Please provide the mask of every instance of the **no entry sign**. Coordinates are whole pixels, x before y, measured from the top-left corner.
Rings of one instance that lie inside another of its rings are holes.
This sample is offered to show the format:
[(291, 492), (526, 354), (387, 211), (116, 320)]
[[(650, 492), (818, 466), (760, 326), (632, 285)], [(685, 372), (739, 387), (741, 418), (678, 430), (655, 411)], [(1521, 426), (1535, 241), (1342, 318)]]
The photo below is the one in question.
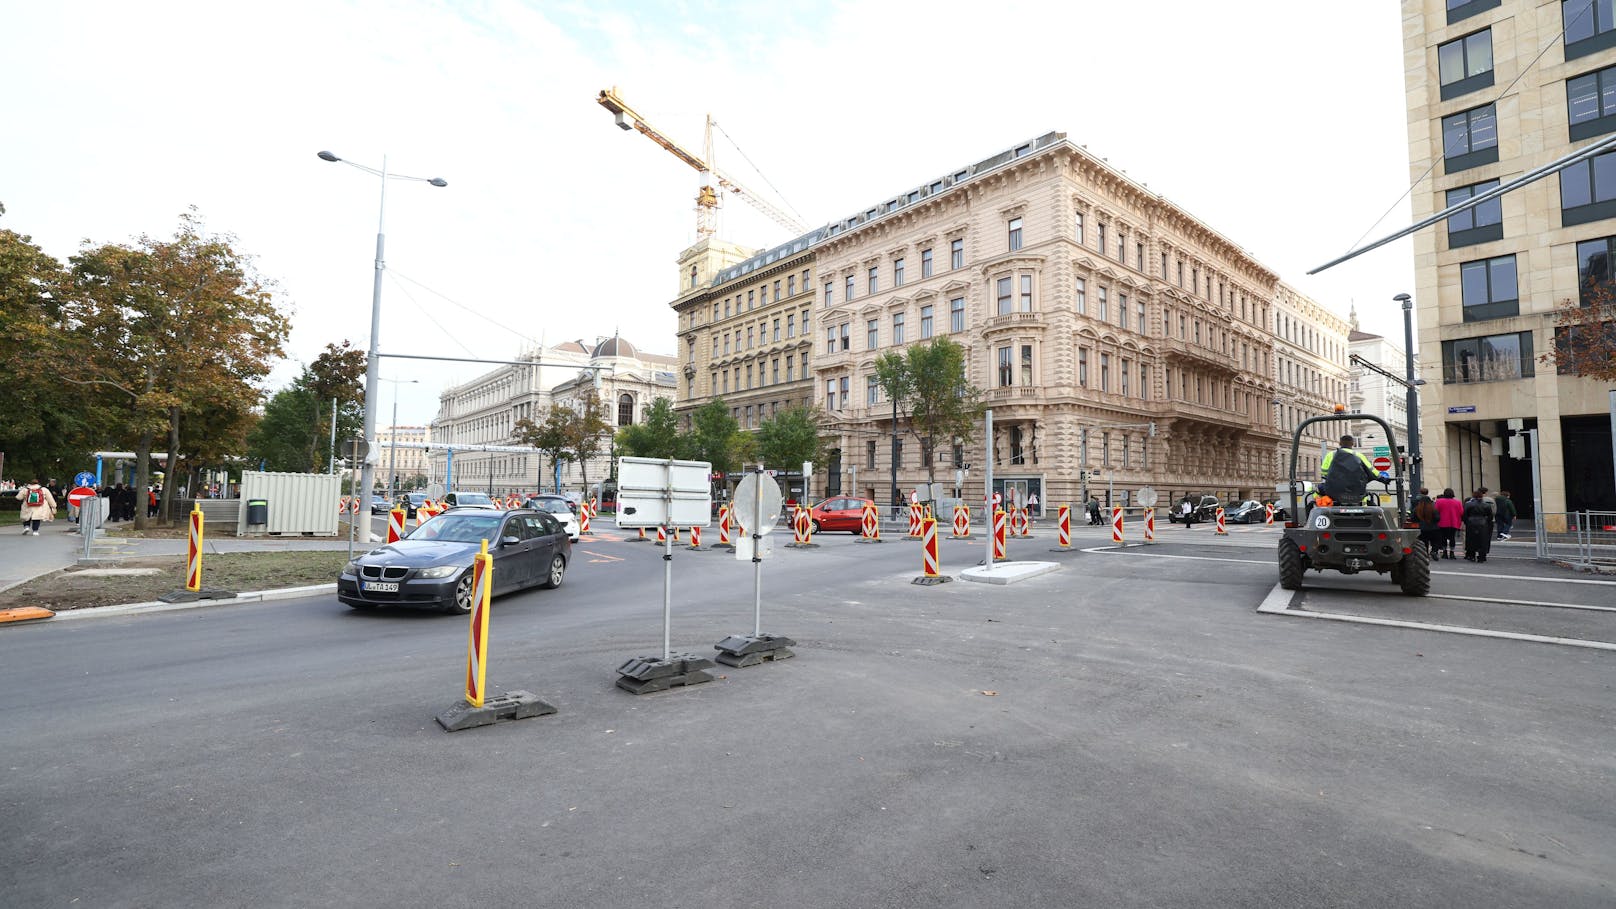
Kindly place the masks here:
[(73, 489), (69, 492), (67, 497), (69, 504), (76, 507), (81, 505), (82, 501), (87, 498), (94, 498), (97, 494), (95, 490), (86, 486), (80, 486)]
[(1374, 458), (1373, 463), (1374, 468), (1378, 471), (1390, 471), (1393, 465), (1391, 458), (1383, 456)]

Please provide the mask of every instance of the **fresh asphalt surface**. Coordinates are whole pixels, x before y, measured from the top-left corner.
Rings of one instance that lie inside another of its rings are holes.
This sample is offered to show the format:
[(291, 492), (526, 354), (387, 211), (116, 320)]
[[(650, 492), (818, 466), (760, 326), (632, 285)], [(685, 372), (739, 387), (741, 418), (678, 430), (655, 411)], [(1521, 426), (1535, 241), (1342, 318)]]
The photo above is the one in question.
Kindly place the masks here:
[[(1227, 540), (1164, 526), (1158, 547), (1054, 554), (1047, 524), (1010, 555), (1061, 561), (1062, 571), (1005, 588), (961, 582), (918, 588), (919, 544), (858, 545), (838, 534), (813, 551), (784, 550), (764, 565), (764, 629), (796, 638), (798, 658), (737, 671), (711, 684), (637, 698), (613, 687), (614, 668), (628, 657), (661, 655), (662, 563), (652, 545), (600, 540), (579, 545), (564, 587), (498, 599), (491, 615), (490, 689), (530, 689), (561, 708), (557, 715), (445, 735), (432, 718), (460, 698), (467, 622), (428, 612), (347, 610), (333, 596), (5, 628), (0, 639), (0, 731), (7, 746), (0, 788), (0, 906), (358, 906), (1609, 906), (1616, 902), (1615, 652), (1255, 613), (1274, 585), (1273, 531), (1242, 528)], [(722, 552), (675, 555), (673, 649), (706, 653), (724, 635), (752, 631), (752, 567)], [(1510, 556), (1500, 549), (1486, 565), (1438, 562), (1436, 593), (1616, 607), (1616, 588)], [(1298, 609), (1423, 611), (1564, 631), (1562, 610), (1458, 600), (1405, 601), (1384, 578), (1311, 575)], [(1577, 612), (1577, 631), (1616, 642), (1616, 613)], [(943, 569), (953, 573), (981, 558), (982, 542), (942, 544)], [(1078, 548), (1107, 547), (1099, 530), (1078, 527)]]

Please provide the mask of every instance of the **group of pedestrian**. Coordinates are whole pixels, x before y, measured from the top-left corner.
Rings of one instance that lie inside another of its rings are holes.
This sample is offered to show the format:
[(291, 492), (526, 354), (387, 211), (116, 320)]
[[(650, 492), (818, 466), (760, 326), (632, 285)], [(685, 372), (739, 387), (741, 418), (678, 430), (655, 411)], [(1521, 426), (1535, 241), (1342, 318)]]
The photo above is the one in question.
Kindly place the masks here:
[(1435, 559), (1457, 559), (1455, 548), (1463, 530), (1463, 553), (1466, 560), (1479, 563), (1486, 562), (1493, 542), (1509, 540), (1517, 512), (1509, 492), (1501, 490), (1495, 498), (1486, 487), (1475, 488), (1470, 497), (1461, 502), (1452, 488), (1445, 488), (1434, 500), (1423, 486), (1413, 501), (1413, 513), (1420, 530), (1420, 539)]

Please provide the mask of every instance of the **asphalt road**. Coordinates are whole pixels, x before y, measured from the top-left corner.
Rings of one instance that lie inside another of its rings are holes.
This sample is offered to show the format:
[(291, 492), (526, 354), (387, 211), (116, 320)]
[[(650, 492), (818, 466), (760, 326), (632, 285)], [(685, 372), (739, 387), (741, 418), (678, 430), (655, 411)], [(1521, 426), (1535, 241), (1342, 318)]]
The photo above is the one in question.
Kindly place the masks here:
[[(736, 671), (709, 685), (637, 697), (614, 688), (614, 668), (627, 658), (661, 653), (662, 562), (650, 544), (584, 542), (563, 587), (495, 601), (489, 662), (491, 688), (532, 690), (561, 708), (557, 715), (446, 735), (432, 718), (460, 698), (466, 621), (423, 612), (353, 612), (329, 597), (8, 628), (0, 633), (0, 728), (6, 756), (0, 787), (0, 906), (1215, 906), (1609, 906), (1616, 902), (1615, 652), (1256, 613), (1274, 586), (1273, 531), (1245, 530), (1222, 540), (1174, 528), (1156, 548), (1052, 554), (1048, 527), (1010, 552), (1061, 561), (1062, 571), (1006, 588), (961, 582), (917, 588), (918, 544), (856, 545), (846, 536), (765, 562), (763, 629), (797, 638), (797, 659)], [(1438, 611), (1448, 625), (1504, 613), (1513, 627), (1562, 631), (1571, 611), (1585, 639), (1616, 641), (1616, 613), (1394, 597), (1385, 579), (1312, 577), (1295, 611)], [(673, 649), (709, 652), (713, 641), (752, 628), (752, 568), (726, 554), (676, 553)], [(1616, 607), (1616, 589), (1500, 553), (1485, 565), (1439, 563), (1437, 593)], [(979, 560), (982, 545), (943, 544), (945, 571)], [(1078, 547), (1104, 550), (1099, 532), (1079, 527)]]

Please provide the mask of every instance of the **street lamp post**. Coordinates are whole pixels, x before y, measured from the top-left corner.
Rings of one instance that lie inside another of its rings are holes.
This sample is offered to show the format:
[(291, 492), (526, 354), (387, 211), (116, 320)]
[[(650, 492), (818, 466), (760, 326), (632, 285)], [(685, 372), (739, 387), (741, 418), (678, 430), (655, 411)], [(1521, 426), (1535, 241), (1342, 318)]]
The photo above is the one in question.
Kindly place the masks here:
[(1406, 406), (1408, 421), (1408, 454), (1411, 489), (1416, 492), (1422, 487), (1423, 476), (1417, 389), (1418, 380), (1415, 372), (1412, 322), (1413, 306), (1411, 296), (1405, 293), (1394, 296), (1394, 300), (1401, 303), (1404, 317), (1405, 339), (1406, 395)]
[(381, 178), (381, 189), (378, 222), (369, 344), (367, 350), (367, 360), (363, 432), (367, 450), (364, 456), (361, 479), (362, 491), (356, 491), (361, 497), (361, 513), (368, 515), (372, 509), (374, 478), (377, 457), (376, 450), (376, 412), (379, 406), (379, 361), (378, 354), (381, 293), (385, 263), (384, 254), (385, 192), (388, 179), (423, 182), (436, 187), (445, 187), (448, 183), (441, 178), (425, 178), (387, 173), (385, 156), (380, 170), (343, 159), (329, 151), (319, 151), (317, 156), (324, 161), (343, 163)]

